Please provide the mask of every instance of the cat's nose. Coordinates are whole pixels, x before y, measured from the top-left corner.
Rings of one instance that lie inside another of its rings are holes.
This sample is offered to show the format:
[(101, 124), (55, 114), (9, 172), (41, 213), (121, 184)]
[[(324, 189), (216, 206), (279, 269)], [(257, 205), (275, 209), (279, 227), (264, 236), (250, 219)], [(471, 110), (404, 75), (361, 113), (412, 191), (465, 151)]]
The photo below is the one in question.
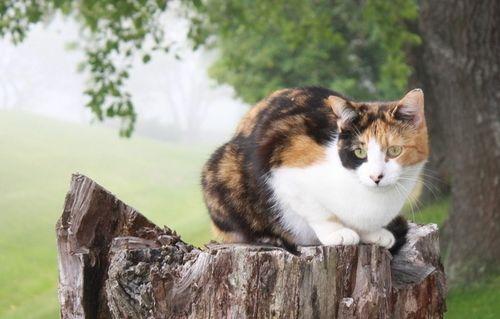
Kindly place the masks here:
[(383, 174), (379, 174), (378, 176), (376, 175), (370, 175), (370, 178), (378, 185), (381, 180), (384, 176)]

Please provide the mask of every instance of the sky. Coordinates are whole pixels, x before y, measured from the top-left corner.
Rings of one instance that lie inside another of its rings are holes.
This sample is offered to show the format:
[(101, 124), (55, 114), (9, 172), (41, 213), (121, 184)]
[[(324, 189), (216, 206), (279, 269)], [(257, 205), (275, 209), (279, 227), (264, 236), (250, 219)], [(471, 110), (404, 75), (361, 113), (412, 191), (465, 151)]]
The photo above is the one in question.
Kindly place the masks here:
[[(229, 136), (238, 120), (249, 107), (235, 97), (234, 90), (229, 86), (216, 84), (207, 74), (207, 70), (217, 56), (217, 52), (200, 49), (193, 52), (187, 41), (188, 22), (178, 14), (178, 10), (175, 6), (165, 14), (167, 39), (176, 42), (173, 52), (179, 54), (180, 60), (172, 54), (154, 54), (151, 62), (145, 65), (140, 61), (135, 63), (127, 87), (132, 94), (135, 107), (139, 117), (138, 124), (148, 125), (153, 121), (162, 125), (175, 125), (187, 134), (194, 121), (201, 132)], [(86, 75), (77, 71), (77, 64), (83, 60), (83, 54), (76, 50), (70, 50), (68, 44), (78, 40), (78, 26), (71, 19), (56, 17), (47, 23), (34, 26), (24, 42), (16, 46), (7, 40), (0, 40), (0, 109), (20, 109), (71, 122), (88, 123), (95, 122), (91, 113), (85, 106), (86, 99), (84, 95)]]

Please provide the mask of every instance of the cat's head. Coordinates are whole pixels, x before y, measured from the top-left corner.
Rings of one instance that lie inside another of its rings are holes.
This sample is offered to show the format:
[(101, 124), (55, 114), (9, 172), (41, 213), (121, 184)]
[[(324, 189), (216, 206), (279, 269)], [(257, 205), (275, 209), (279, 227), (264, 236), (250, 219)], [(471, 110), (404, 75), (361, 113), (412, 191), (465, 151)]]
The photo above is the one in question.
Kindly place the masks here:
[(373, 187), (383, 187), (391, 186), (413, 174), (427, 159), (429, 150), (426, 124), (424, 114), (424, 98), (422, 90), (416, 88), (408, 93), (399, 101), (387, 102), (352, 102), (337, 96), (330, 96), (327, 101), (332, 108), (337, 121), (339, 135), (337, 140), (338, 152), (342, 164), (345, 168), (354, 172), (363, 184)]

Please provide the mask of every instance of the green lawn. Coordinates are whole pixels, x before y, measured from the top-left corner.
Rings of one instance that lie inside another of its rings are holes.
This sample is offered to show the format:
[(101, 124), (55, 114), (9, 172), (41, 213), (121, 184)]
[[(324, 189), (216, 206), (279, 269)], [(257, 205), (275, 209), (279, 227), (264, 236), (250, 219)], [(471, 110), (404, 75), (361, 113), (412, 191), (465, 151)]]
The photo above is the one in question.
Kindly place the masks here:
[[(99, 127), (92, 127), (68, 124), (20, 112), (0, 111), (0, 318), (58, 318), (58, 307), (56, 294), (57, 278), (54, 225), (61, 212), (64, 196), (67, 190), (71, 173), (78, 171), (94, 179), (159, 225), (168, 225), (179, 231), (186, 241), (200, 245), (210, 240), (208, 216), (202, 203), (199, 184), (199, 173), (202, 164), (209, 154), (211, 147), (194, 145), (189, 147), (163, 143), (141, 138), (119, 139), (115, 131)], [(448, 319), (459, 318), (500, 318), (500, 276), (487, 281), (451, 291), (448, 300)], [(444, 200), (408, 217), (419, 223), (434, 222), (441, 224), (447, 216), (448, 201)]]
[(207, 215), (202, 203), (199, 184), (200, 169), (210, 150), (207, 146), (183, 147), (140, 138), (120, 139), (115, 131), (100, 127), (92, 127), (67, 124), (37, 116), (16, 112), (0, 111), (0, 318), (58, 318), (58, 311), (56, 294), (57, 278), (54, 224), (61, 213), (64, 197), (69, 184), (71, 173), (79, 172), (91, 177), (110, 190), (127, 203), (133, 206), (159, 225), (166, 224), (179, 231), (187, 242), (201, 244), (209, 240), (210, 229)]

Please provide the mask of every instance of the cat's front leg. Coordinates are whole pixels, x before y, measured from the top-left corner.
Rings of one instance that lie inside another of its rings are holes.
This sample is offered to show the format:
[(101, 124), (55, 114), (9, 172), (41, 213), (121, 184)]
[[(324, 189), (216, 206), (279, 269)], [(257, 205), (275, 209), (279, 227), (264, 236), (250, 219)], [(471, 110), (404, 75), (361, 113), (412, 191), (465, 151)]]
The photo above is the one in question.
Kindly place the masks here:
[(395, 242), (395, 238), (393, 234), (389, 231), (386, 229), (382, 228), (380, 229), (375, 231), (369, 232), (361, 232), (360, 234), (362, 243), (374, 244), (388, 249), (392, 247), (393, 246)]
[(360, 242), (360, 237), (354, 230), (350, 229), (339, 223), (330, 221), (324, 221), (320, 222), (314, 222), (309, 224), (315, 232), (320, 242), (324, 245), (356, 245)]

